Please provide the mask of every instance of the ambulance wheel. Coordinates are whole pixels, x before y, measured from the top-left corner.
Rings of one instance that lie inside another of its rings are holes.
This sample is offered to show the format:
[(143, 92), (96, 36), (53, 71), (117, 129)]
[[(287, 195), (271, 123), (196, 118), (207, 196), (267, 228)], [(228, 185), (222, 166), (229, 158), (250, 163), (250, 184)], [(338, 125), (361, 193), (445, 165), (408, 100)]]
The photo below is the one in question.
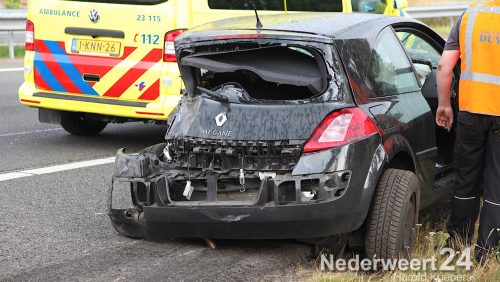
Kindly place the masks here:
[(62, 128), (72, 135), (83, 136), (89, 136), (98, 134), (106, 127), (107, 123), (102, 121), (88, 119), (80, 113), (67, 112), (63, 112), (61, 118), (61, 124)]
[(415, 238), (415, 226), (418, 220), (419, 202), (419, 182), (416, 176), (413, 172), (396, 169), (387, 169), (380, 179), (373, 197), (373, 201), (366, 228), (365, 247), (365, 251), (368, 258), (391, 259), (406, 258), (410, 257)]

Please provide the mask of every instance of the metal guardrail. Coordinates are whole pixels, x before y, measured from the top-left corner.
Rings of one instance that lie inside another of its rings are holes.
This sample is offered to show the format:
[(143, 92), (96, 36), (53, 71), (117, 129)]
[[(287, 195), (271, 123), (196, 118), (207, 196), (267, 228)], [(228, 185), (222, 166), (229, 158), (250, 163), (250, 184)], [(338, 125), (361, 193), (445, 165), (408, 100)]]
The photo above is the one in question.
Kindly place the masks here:
[(24, 31), (26, 26), (27, 11), (23, 9), (24, 10), (0, 10), (0, 31), (8, 33), (8, 41), (9, 57), (14, 60), (14, 31)]
[[(24, 31), (27, 14), (27, 10), (23, 9), (17, 10), (0, 10), (0, 32), (8, 32), (9, 54), (10, 58), (14, 60), (14, 40), (13, 36), (15, 31)], [(445, 5), (434, 5), (414, 7), (409, 7), (407, 11), (411, 17), (418, 19), (449, 17), (452, 22), (453, 18), (461, 15), (469, 5), (459, 4), (447, 4)]]
[(434, 5), (414, 7), (410, 7), (406, 10), (411, 17), (418, 19), (433, 18), (456, 17), (460, 16), (468, 7), (470, 5), (464, 4), (443, 4), (441, 5)]

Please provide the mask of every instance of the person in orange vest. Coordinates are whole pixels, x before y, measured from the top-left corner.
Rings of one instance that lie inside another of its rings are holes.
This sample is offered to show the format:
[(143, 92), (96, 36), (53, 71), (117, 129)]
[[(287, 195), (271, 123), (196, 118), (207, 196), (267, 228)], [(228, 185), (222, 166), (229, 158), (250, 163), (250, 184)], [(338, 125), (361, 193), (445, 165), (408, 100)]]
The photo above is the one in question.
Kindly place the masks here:
[(473, 5), (467, 9), (452, 30), (445, 47), (437, 72), (437, 85), (439, 104), (436, 115), (437, 125), (451, 131), (454, 120), (450, 99), (450, 93), (454, 67), (461, 58), (461, 71), (459, 91), (459, 112), (457, 118), (455, 153), (455, 163), (456, 175), (451, 202), (451, 213), (448, 225), (451, 243), (457, 240), (471, 244), (474, 233), (475, 223), (479, 215), (482, 194), (483, 199), (476, 251), (476, 258), (480, 261), (485, 258), (484, 254), (491, 254), (499, 244), (500, 222), (500, 0), (494, 0), (481, 5)]

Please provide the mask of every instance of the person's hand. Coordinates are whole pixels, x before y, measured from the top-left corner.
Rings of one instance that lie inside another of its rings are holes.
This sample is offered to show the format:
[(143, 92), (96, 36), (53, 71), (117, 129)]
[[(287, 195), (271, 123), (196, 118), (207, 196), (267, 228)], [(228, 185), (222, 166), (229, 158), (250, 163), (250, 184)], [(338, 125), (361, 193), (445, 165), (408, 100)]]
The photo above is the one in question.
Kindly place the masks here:
[(451, 129), (453, 124), (453, 120), (454, 116), (453, 115), (453, 111), (451, 106), (438, 106), (438, 108), (436, 114), (436, 121), (437, 125), (445, 129), (446, 129), (449, 133)]

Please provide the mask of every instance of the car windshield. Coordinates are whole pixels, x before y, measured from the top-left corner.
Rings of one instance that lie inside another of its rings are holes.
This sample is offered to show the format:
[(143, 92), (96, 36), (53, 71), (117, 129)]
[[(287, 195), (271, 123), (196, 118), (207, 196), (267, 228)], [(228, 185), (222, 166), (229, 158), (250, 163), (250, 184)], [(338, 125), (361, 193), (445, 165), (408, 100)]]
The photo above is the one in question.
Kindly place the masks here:
[(197, 81), (192, 93), (196, 94), (203, 94), (220, 99), (229, 100), (233, 102), (240, 102), (253, 99), (266, 100), (305, 100), (319, 95), (325, 92), (328, 86), (328, 71), (323, 56), (316, 49), (294, 46), (286, 46), (281, 45), (246, 50), (242, 50), (235, 47), (235, 51), (219, 53), (221, 52), (198, 55), (194, 54), (182, 58), (181, 63), (182, 67), (189, 67), (195, 72), (185, 72), (185, 74), (194, 73), (196, 77), (193, 81)]

